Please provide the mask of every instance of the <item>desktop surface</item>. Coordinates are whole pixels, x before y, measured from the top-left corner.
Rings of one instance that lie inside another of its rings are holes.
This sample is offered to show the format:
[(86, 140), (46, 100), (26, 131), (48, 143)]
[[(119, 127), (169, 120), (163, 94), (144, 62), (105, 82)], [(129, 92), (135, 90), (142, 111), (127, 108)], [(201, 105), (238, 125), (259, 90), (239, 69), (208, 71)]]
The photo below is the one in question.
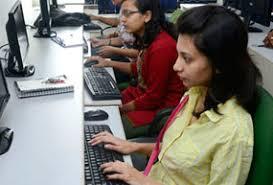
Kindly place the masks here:
[[(8, 152), (0, 156), (1, 162), (0, 169), (1, 185), (30, 185), (39, 184), (46, 185), (50, 184), (59, 185), (67, 184), (76, 185), (84, 185), (84, 167), (83, 118), (82, 110), (83, 104), (83, 95), (82, 91), (83, 87), (82, 70), (82, 47), (68, 48), (63, 48), (53, 42), (49, 39), (38, 39), (32, 37), (33, 31), (29, 32), (30, 44), (30, 48), (25, 62), (35, 65), (36, 69), (36, 73), (31, 77), (25, 79), (33, 79), (54, 76), (61, 74), (66, 74), (73, 82), (75, 88), (74, 93), (63, 94), (39, 97), (21, 99), (17, 98), (14, 85), (14, 80), (23, 80), (18, 78), (7, 78), (7, 82), (11, 97), (1, 120), (1, 126), (5, 126), (14, 129), (14, 134), (13, 142)], [(82, 27), (70, 29), (73, 32), (82, 32)], [(60, 27), (58, 31), (63, 30)]]

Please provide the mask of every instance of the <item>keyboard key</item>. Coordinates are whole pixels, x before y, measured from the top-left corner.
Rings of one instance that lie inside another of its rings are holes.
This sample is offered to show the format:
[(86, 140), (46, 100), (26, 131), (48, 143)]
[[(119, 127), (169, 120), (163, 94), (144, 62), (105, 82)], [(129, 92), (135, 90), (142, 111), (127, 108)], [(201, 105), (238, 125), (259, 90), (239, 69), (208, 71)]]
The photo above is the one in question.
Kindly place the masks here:
[(96, 67), (90, 66), (92, 67), (86, 68), (84, 70), (84, 79), (86, 87), (87, 88), (89, 93), (94, 100), (110, 100), (121, 99), (121, 95), (119, 90), (115, 82), (111, 76), (106, 70), (105, 68)]
[(91, 139), (86, 139), (91, 135), (93, 135), (103, 131), (107, 131), (111, 133), (112, 133), (108, 125), (85, 125), (84, 131), (85, 133), (85, 169), (85, 184), (88, 185), (97, 185), (101, 184), (118, 185), (124, 185), (126, 184), (119, 181), (110, 181), (106, 180), (100, 169), (100, 165), (106, 162), (112, 162), (116, 160), (124, 161), (123, 160), (122, 154), (120, 154), (114, 151), (108, 150), (107, 150), (102, 146), (104, 145), (98, 146), (92, 146), (87, 142)]

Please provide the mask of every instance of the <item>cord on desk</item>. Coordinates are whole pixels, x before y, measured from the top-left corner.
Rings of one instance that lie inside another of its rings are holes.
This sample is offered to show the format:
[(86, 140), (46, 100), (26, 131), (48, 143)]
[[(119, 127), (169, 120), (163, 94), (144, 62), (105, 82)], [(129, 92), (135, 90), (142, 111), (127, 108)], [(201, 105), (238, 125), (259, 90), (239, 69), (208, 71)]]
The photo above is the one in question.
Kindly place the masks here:
[(26, 24), (26, 25), (24, 26), (29, 27), (32, 29), (37, 29), (37, 27), (35, 26)]
[(5, 44), (1, 46), (0, 45), (0, 50), (6, 46), (10, 45), (8, 44), (9, 43)]
[(50, 38), (57, 37), (57, 32), (56, 31), (52, 31), (51, 29)]
[[(8, 52), (9, 54), (9, 49), (5, 49), (3, 50), (5, 53), (4, 58), (2, 57), (0, 57), (0, 61), (4, 60), (2, 61), (8, 61), (7, 54)], [(6, 46), (10, 45), (9, 44), (5, 44), (1, 46), (0, 47), (0, 51)]]

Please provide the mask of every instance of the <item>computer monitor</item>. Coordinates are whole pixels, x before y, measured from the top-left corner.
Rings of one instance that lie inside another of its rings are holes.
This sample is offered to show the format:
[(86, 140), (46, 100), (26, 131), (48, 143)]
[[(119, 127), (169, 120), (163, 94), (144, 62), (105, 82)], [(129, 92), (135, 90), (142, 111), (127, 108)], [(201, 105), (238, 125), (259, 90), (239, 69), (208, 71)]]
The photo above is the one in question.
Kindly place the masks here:
[(249, 27), (249, 31), (262, 31), (250, 26), (250, 22), (253, 21), (265, 26), (270, 26), (271, 17), (272, 7), (272, 0), (242, 0), (242, 14), (244, 18), (246, 25), (248, 25)]
[(52, 22), (50, 14), (50, 0), (40, 0), (40, 12), (41, 12), (38, 18), (37, 23), (37, 29), (38, 27), (37, 33), (33, 36), (36, 37), (52, 37), (52, 33), (53, 34), (55, 33), (51, 31), (51, 22)]
[(4, 111), (4, 109), (8, 101), (10, 96), (7, 86), (4, 74), (3, 73), (2, 63), (0, 61), (0, 120)]
[(35, 70), (34, 66), (24, 64), (24, 61), (27, 55), (29, 46), (28, 36), (27, 33), (24, 19), (22, 5), (20, 1), (17, 1), (14, 5), (10, 11), (8, 15), (8, 21), (6, 25), (6, 30), (9, 44), (10, 52), (9, 50), (8, 64), (7, 68), (5, 70), (5, 74), (6, 76), (15, 77), (24, 77), (33, 75)]
[(3, 70), (1, 60), (0, 62), (0, 155), (1, 155), (8, 151), (11, 145), (12, 140), (13, 136), (13, 131), (9, 128), (5, 127), (1, 118), (3, 114), (5, 108), (8, 102), (10, 95), (7, 86), (4, 74), (3, 75)]
[(57, 0), (52, 0), (52, 7), (57, 8), (58, 8), (58, 5)]
[(248, 28), (249, 32), (261, 32), (263, 31), (259, 29), (251, 26), (255, 22), (265, 26), (270, 26), (272, 7), (272, 2), (273, 0), (226, 0), (225, 3), (228, 4), (236, 9), (242, 10), (241, 11), (241, 15), (244, 19), (244, 21)]

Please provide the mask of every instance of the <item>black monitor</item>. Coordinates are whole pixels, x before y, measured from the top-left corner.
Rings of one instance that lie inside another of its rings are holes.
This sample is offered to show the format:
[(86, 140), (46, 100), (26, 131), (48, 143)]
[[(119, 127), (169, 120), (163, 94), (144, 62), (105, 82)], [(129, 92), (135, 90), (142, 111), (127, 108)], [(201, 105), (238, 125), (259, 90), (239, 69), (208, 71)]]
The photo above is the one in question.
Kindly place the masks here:
[(52, 22), (50, 14), (50, 0), (40, 0), (40, 12), (41, 12), (37, 20), (37, 29), (38, 27), (37, 33), (33, 36), (36, 37), (52, 37), (52, 33), (53, 34), (55, 33), (51, 31), (51, 22)]
[(271, 17), (272, 7), (273, 0), (226, 0), (225, 3), (228, 4), (236, 9), (242, 10), (241, 11), (241, 15), (244, 19), (244, 21), (248, 28), (249, 32), (261, 32), (263, 31), (259, 29), (251, 26), (255, 22), (265, 26), (270, 26)]
[(9, 54), (8, 61), (8, 65), (5, 71), (6, 76), (15, 77), (24, 77), (29, 76), (34, 74), (34, 66), (30, 65), (26, 65), (25, 66), (24, 61), (27, 55), (29, 46), (28, 37), (25, 24), (23, 13), (22, 5), (20, 1), (17, 1), (14, 5), (10, 11), (8, 15), (9, 19), (6, 25), (6, 30), (10, 49)]
[(58, 5), (57, 0), (52, 0), (52, 7), (57, 8), (58, 8)]
[(5, 108), (8, 102), (10, 95), (7, 86), (4, 74), (3, 75), (3, 70), (1, 60), (0, 62), (0, 155), (1, 155), (8, 151), (11, 145), (11, 143), (13, 136), (13, 131), (10, 129), (6, 127), (2, 124), (2, 120), (1, 118), (3, 114)]
[(4, 74), (3, 75), (3, 70), (1, 60), (0, 63), (0, 120), (4, 111), (4, 109), (8, 101), (10, 96), (7, 86)]
[(242, 13), (244, 17), (245, 22), (249, 27), (249, 31), (261, 31), (255, 28), (251, 27), (250, 26), (250, 22), (253, 21), (268, 27), (269, 26), (270, 26), (271, 17), (272, 7), (272, 0), (242, 0)]

